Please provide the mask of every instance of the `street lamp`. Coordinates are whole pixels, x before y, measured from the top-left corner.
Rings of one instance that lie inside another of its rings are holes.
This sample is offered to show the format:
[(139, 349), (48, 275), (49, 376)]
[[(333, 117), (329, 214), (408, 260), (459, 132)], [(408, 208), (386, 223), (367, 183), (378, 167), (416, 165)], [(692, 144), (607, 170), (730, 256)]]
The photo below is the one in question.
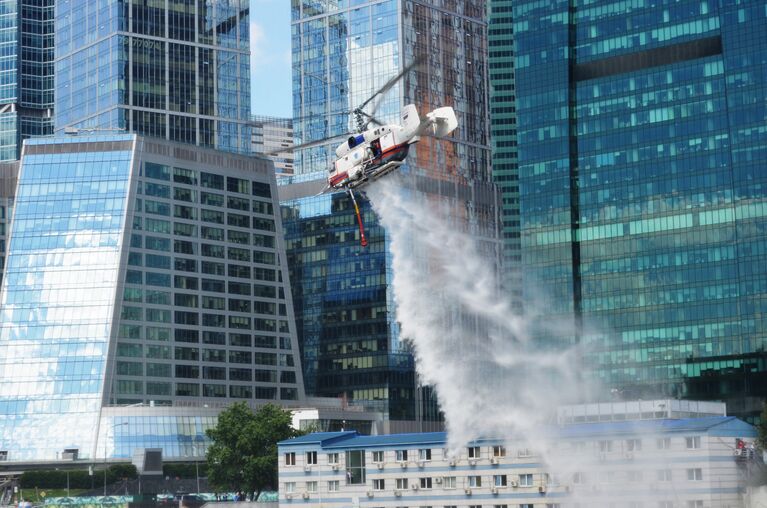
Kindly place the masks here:
[(199, 440), (199, 436), (195, 436), (194, 445), (193, 443), (195, 460), (196, 474), (196, 480), (197, 494), (201, 493), (200, 492), (200, 480), (199, 469), (200, 453), (199, 451), (202, 444), (204, 450), (204, 444), (200, 438)]
[[(104, 478), (103, 495), (106, 496), (107, 490), (107, 451), (108, 439), (109, 435), (107, 434), (104, 443)], [(128, 422), (124, 422), (120, 423), (113, 424), (110, 428), (112, 429), (112, 434), (114, 438), (114, 430), (116, 427), (128, 425)]]

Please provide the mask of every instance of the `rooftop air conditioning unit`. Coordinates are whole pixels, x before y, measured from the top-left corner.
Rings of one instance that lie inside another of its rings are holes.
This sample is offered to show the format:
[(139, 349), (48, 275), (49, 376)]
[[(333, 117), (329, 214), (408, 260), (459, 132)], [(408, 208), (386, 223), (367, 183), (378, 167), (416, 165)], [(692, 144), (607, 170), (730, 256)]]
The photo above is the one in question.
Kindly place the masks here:
[(378, 470), (379, 469), (383, 469), (384, 467), (384, 463), (377, 463)]
[(491, 493), (494, 494), (498, 494), (498, 488), (496, 487), (492, 487), (491, 489)]
[(395, 489), (394, 494), (396, 497), (400, 497), (402, 496), (402, 492), (400, 490), (396, 490)]
[(418, 465), (420, 468), (424, 468), (426, 464), (426, 462), (424, 461), (420, 461), (419, 460)]
[(490, 459), (490, 463), (494, 465), (497, 465), (499, 462), (498, 458), (494, 457)]
[(516, 480), (512, 480), (511, 482), (511, 486), (515, 488), (518, 487), (518, 482)]
[(309, 492), (303, 492), (302, 496), (304, 499), (308, 499), (309, 497)]
[(456, 460), (454, 459), (450, 459), (449, 462), (449, 466), (454, 467), (456, 466)]
[(472, 491), (471, 488), (468, 487), (464, 489), (466, 495), (471, 495)]
[(333, 464), (332, 466), (332, 470), (334, 471), (338, 471), (339, 467), (339, 465), (337, 464)]
[(304, 471), (306, 472), (310, 472), (311, 470), (311, 466), (309, 465), (305, 465), (304, 467)]
[(372, 490), (368, 490), (367, 493), (367, 497), (373, 497), (374, 495), (374, 494)]
[(400, 464), (401, 468), (405, 469), (406, 467), (407, 469), (407, 465), (408, 465), (406, 461), (401, 461)]
[(544, 485), (542, 485), (538, 487), (539, 494), (540, 493), (546, 493), (546, 486)]
[(419, 485), (417, 484), (412, 484), (411, 486), (412, 490), (417, 490), (419, 489)]
[(469, 462), (470, 466), (476, 466), (477, 462), (477, 460), (475, 459), (470, 459)]
[(434, 479), (435, 483), (440, 484), (442, 483), (442, 479), (441, 477), (437, 477)]

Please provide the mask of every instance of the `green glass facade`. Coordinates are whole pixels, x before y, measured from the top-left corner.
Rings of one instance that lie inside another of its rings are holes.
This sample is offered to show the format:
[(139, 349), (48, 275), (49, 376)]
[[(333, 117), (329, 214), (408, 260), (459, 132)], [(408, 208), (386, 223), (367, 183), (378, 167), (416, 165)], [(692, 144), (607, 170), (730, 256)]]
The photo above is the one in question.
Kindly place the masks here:
[[(765, 354), (767, 326), (764, 315), (767, 298), (766, 240), (767, 176), (763, 170), (767, 155), (765, 58), (763, 48), (767, 41), (766, 2), (666, 1), (493, 1), (489, 4), (498, 28), (507, 27), (490, 60), (492, 87), (507, 86), (497, 71), (499, 63), (513, 64), (520, 209), (521, 255), (529, 287), (542, 287), (551, 299), (551, 313), (572, 319), (572, 339), (587, 344), (587, 371), (607, 389), (615, 388), (634, 398), (655, 394), (728, 401), (730, 412), (748, 417), (756, 416), (767, 393)], [(494, 127), (500, 125), (500, 111), (493, 110)], [(505, 168), (499, 168), (495, 178), (506, 177)]]

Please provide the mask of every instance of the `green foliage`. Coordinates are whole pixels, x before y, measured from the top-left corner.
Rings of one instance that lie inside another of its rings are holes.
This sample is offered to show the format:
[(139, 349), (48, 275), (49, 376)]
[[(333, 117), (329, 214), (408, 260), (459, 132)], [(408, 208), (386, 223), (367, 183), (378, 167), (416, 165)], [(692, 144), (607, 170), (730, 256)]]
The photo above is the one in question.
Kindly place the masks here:
[(767, 403), (765, 403), (761, 414), (759, 423), (757, 425), (757, 429), (758, 433), (757, 442), (758, 446), (763, 450), (767, 450)]
[(276, 490), (278, 465), (277, 442), (303, 434), (291, 428), (291, 413), (273, 404), (265, 404), (254, 414), (246, 403), (242, 402), (231, 406), (219, 415), (217, 427), (207, 430), (207, 434), (213, 442), (207, 453), (208, 482), (217, 492), (232, 491), (255, 492), (257, 496), (264, 490), (271, 489)]
[[(33, 471), (27, 471), (20, 477), (20, 486), (25, 489), (35, 488), (48, 489), (66, 489), (67, 485), (67, 471), (63, 470), (35, 470)], [(107, 482), (112, 483), (120, 480), (124, 478), (135, 479), (137, 476), (137, 469), (131, 464), (117, 464), (110, 466), (107, 470)], [(92, 485), (92, 479), (87, 470), (69, 470), (69, 483), (70, 489), (90, 489)], [(98, 480), (97, 484), (103, 481), (103, 470), (96, 470), (94, 474)]]

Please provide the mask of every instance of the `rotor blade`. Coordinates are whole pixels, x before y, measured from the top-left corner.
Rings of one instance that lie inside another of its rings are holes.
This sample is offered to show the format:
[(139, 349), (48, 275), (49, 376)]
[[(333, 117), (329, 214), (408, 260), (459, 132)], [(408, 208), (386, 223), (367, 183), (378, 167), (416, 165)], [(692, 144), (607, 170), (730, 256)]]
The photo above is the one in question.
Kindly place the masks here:
[(353, 133), (347, 133), (340, 135), (334, 136), (323, 139), (282, 148), (266, 152), (261, 153), (261, 155), (272, 156), (285, 151), (293, 151), (303, 149), (312, 148), (317, 146), (321, 146), (334, 141), (339, 141), (346, 138)]
[(361, 110), (377, 96), (385, 93), (389, 90), (406, 74), (415, 68), (421, 65), (425, 59), (421, 57), (417, 57), (417, 58), (396, 75), (388, 80), (383, 86), (360, 105), (356, 109)]

